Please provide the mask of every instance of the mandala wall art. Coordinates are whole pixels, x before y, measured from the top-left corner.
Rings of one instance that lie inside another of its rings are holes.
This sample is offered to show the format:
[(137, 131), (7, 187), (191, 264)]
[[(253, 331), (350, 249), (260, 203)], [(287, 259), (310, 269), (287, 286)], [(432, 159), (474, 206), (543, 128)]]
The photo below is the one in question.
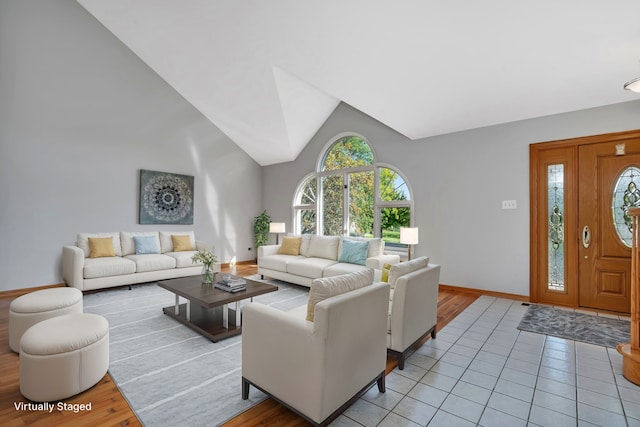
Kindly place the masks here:
[(194, 176), (183, 175), (147, 170), (140, 170), (139, 224), (193, 224), (193, 210)]

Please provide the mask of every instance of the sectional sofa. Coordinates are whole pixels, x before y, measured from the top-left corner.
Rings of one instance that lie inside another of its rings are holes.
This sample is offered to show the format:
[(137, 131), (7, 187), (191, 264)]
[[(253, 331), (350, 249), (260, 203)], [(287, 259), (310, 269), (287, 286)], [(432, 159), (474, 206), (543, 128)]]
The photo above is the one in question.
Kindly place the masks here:
[(63, 246), (62, 272), (65, 283), (82, 291), (148, 282), (166, 279), (198, 275), (202, 270), (202, 263), (193, 263), (191, 258), (197, 250), (210, 249), (204, 243), (196, 241), (194, 231), (155, 231), (146, 232), (78, 233), (76, 244)]
[(307, 235), (295, 236), (291, 235), (283, 238), (282, 244), (262, 246), (258, 248), (258, 274), (309, 287), (315, 278), (331, 277), (372, 268), (379, 273), (385, 264), (397, 264), (401, 258), (397, 255), (390, 255), (384, 254), (385, 241), (380, 238), (368, 239), (353, 237)]

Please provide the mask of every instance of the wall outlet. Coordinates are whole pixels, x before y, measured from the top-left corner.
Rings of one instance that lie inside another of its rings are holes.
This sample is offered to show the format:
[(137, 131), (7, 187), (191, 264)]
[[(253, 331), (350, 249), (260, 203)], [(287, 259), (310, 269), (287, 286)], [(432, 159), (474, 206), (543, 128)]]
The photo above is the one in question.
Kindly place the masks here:
[(517, 208), (517, 204), (516, 200), (503, 200), (502, 203), (502, 209), (515, 209)]

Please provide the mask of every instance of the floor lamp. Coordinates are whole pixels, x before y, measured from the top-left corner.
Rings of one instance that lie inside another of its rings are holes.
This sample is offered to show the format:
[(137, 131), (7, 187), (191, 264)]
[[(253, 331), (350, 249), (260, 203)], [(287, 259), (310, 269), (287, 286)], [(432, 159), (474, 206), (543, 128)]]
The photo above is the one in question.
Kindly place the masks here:
[(271, 233), (275, 233), (276, 235), (276, 245), (279, 244), (279, 233), (285, 233), (286, 231), (286, 224), (283, 222), (272, 222), (270, 223), (269, 232)]
[(400, 244), (408, 244), (408, 260), (411, 260), (411, 249), (412, 245), (415, 245), (419, 243), (419, 232), (418, 227), (400, 227)]

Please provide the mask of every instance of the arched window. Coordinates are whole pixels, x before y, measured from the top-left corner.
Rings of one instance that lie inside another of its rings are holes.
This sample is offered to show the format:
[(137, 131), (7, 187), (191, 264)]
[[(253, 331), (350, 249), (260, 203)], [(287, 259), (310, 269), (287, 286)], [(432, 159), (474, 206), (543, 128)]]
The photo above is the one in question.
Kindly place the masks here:
[(392, 166), (376, 163), (374, 151), (364, 137), (354, 134), (346, 134), (338, 136), (328, 143), (319, 160), (317, 171), (306, 176), (299, 184), (293, 201), (294, 223), (294, 232), (300, 234), (342, 235), (368, 237), (383, 237), (391, 249), (394, 245), (399, 247), (399, 230), (401, 226), (412, 226), (413, 203), (409, 186), (404, 176)]

